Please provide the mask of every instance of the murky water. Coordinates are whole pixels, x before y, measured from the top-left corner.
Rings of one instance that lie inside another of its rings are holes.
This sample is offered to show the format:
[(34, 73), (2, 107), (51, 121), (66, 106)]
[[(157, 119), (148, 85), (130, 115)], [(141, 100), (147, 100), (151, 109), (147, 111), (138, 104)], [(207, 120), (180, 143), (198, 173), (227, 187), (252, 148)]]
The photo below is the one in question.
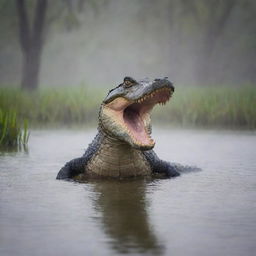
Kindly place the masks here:
[(142, 255), (195, 255), (199, 256), (224, 255), (255, 255), (256, 247), (256, 133), (243, 132), (158, 130), (153, 133), (157, 143), (155, 150), (164, 159), (189, 165), (195, 165), (202, 168), (202, 172), (193, 172), (174, 179), (167, 180), (106, 181), (90, 182), (83, 184), (55, 180), (56, 174), (65, 162), (82, 154), (84, 149), (93, 138), (95, 131), (32, 131), (28, 153), (1, 153), (0, 158), (0, 255), (34, 255), (118, 255), (123, 254)]

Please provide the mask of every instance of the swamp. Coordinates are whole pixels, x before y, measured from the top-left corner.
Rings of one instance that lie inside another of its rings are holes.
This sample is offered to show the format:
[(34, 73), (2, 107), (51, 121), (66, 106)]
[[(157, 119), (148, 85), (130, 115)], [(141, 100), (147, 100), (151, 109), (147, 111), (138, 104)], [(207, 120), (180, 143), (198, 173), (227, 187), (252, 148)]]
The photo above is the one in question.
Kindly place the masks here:
[[(256, 19), (256, 3), (252, 0), (193, 0), (189, 1), (167, 0), (106, 0), (67, 0), (63, 1), (33, 0), (0, 0), (0, 233), (0, 256), (110, 255), (219, 256), (254, 256), (256, 249), (256, 98)], [(180, 176), (171, 178), (148, 176), (142, 177), (74, 180), (57, 180), (56, 176), (65, 163), (82, 155), (97, 134), (100, 107), (111, 89), (123, 84), (126, 76), (136, 79), (169, 79), (175, 88), (172, 96), (164, 106), (155, 106), (151, 113), (152, 137), (155, 142), (154, 150), (160, 159), (188, 167)]]

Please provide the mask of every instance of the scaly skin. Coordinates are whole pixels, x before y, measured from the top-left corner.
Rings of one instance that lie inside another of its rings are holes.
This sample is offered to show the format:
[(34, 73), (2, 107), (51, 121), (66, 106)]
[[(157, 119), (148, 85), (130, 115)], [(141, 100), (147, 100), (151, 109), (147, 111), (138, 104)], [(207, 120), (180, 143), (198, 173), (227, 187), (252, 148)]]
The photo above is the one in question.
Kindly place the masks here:
[(179, 175), (179, 166), (159, 159), (155, 152), (152, 149), (155, 143), (150, 137), (151, 129), (149, 112), (158, 101), (165, 103), (169, 98), (174, 90), (173, 86), (166, 78), (162, 79), (157, 79), (152, 82), (145, 80), (138, 82), (131, 78), (126, 77), (123, 83), (109, 92), (100, 109), (98, 133), (91, 144), (90, 144), (82, 157), (74, 159), (67, 163), (58, 173), (57, 179), (72, 179), (79, 175), (85, 178), (102, 178), (106, 177), (117, 178), (122, 178), (142, 176), (149, 176), (155, 173), (159, 173), (169, 177), (174, 177)]

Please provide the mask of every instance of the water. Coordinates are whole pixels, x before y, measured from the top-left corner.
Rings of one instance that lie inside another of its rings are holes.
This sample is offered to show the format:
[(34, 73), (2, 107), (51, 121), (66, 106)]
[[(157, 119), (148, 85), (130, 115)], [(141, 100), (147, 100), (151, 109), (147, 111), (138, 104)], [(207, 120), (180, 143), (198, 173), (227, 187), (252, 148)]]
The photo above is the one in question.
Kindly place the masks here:
[(101, 181), (82, 184), (55, 180), (56, 174), (66, 161), (81, 155), (84, 149), (95, 135), (95, 131), (65, 131), (53, 130), (32, 132), (29, 145), (29, 152), (9, 153), (1, 153), (0, 158), (0, 255), (34, 255), (122, 255), (208, 255), (256, 255), (256, 138), (255, 133), (249, 132), (168, 130), (157, 129), (153, 136), (157, 142), (155, 150), (163, 159), (201, 167), (203, 171), (189, 173), (173, 179), (122, 181)]

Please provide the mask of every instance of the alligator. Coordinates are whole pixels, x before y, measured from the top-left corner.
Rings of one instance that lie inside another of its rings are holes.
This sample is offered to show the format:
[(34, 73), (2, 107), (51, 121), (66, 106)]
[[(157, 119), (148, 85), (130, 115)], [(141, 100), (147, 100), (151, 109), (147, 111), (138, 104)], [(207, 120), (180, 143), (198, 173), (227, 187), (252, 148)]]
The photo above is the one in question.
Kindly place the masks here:
[(122, 83), (110, 91), (102, 102), (99, 113), (99, 119), (98, 132), (91, 144), (90, 144), (82, 157), (74, 159), (68, 162), (62, 167), (57, 176), (57, 179), (74, 179), (80, 176), (84, 178), (117, 178), (121, 179), (131, 177), (151, 176), (158, 175), (165, 177), (175, 177), (180, 175), (179, 165), (170, 163), (159, 158), (156, 153), (152, 150), (156, 142), (151, 137), (151, 121), (150, 112), (156, 104), (160, 104), (164, 105), (171, 97), (174, 92), (174, 86), (167, 78), (157, 79), (150, 81), (149, 79), (137, 80), (130, 77), (125, 77)]

